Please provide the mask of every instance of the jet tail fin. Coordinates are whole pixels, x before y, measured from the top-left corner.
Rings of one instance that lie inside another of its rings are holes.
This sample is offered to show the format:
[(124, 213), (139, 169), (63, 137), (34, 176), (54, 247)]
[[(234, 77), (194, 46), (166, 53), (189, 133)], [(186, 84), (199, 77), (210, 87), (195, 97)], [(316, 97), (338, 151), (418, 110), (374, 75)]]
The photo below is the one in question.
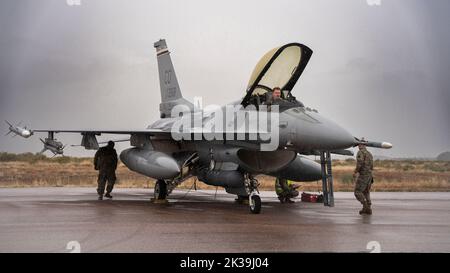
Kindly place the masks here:
[(154, 46), (156, 50), (159, 74), (160, 84), (161, 97), (160, 110), (161, 118), (170, 117), (172, 108), (177, 105), (186, 105), (191, 111), (195, 108), (192, 103), (183, 98), (178, 82), (175, 72), (173, 64), (171, 60), (170, 53), (168, 50), (167, 45), (164, 39), (162, 39), (154, 43)]
[(4, 121), (10, 126), (12, 126), (12, 124), (6, 120)]

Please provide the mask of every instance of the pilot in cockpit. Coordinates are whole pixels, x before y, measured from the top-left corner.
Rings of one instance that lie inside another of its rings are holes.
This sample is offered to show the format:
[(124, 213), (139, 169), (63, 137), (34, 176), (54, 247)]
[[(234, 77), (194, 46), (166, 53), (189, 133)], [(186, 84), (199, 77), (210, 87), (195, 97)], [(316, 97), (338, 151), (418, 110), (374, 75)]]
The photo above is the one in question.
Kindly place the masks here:
[(268, 105), (277, 104), (278, 104), (283, 100), (281, 96), (281, 88), (277, 87), (272, 88), (272, 92), (267, 92), (266, 95), (266, 99), (264, 104)]
[(267, 98), (265, 104), (268, 105), (268, 111), (271, 111), (271, 105), (280, 105), (284, 100), (281, 96), (281, 88), (279, 87), (275, 87), (271, 90), (273, 91), (266, 94)]
[(278, 87), (274, 87), (272, 91), (272, 103), (277, 102), (281, 100), (282, 100), (281, 95), (281, 89)]

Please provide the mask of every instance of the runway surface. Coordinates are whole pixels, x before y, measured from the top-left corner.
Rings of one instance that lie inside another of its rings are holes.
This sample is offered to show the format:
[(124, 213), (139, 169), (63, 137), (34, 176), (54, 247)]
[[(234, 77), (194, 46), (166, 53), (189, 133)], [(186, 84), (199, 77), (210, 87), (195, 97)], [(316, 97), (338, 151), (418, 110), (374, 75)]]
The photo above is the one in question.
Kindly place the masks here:
[(234, 203), (234, 197), (222, 191), (196, 191), (178, 190), (171, 195), (168, 204), (155, 204), (148, 202), (153, 190), (147, 189), (115, 189), (113, 200), (98, 201), (94, 188), (39, 188), (0, 189), (0, 252), (68, 252), (77, 248), (82, 252), (369, 252), (374, 249), (383, 252), (450, 252), (450, 193), (372, 193), (374, 216), (359, 216), (360, 206), (351, 193), (335, 193), (335, 207), (331, 208), (315, 203), (280, 204), (272, 192), (262, 192), (263, 207), (260, 215), (249, 214), (248, 206)]

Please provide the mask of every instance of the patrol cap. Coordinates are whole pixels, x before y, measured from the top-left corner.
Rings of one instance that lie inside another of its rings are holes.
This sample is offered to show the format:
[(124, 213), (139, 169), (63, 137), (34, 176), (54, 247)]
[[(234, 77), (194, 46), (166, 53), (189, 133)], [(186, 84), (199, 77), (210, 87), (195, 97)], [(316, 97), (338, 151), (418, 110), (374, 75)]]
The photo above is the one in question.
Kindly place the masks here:
[(361, 137), (360, 142), (358, 145), (366, 146), (365, 142), (366, 143), (369, 141), (366, 141), (364, 137)]

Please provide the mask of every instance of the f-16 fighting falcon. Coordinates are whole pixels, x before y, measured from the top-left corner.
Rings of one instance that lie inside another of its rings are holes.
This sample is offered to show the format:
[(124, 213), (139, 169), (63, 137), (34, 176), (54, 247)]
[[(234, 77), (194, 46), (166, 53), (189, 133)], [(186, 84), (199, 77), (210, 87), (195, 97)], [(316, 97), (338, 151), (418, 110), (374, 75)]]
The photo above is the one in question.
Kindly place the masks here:
[[(268, 175), (275, 178), (301, 182), (322, 180), (325, 206), (334, 206), (331, 154), (353, 155), (352, 151), (346, 149), (357, 146), (363, 142), (366, 147), (391, 148), (392, 144), (384, 142), (361, 141), (337, 124), (319, 114), (317, 110), (306, 107), (291, 92), (308, 63), (313, 52), (309, 47), (299, 43), (291, 43), (272, 49), (263, 56), (257, 64), (251, 76), (244, 97), (225, 106), (208, 109), (203, 109), (183, 98), (177, 79), (168, 48), (165, 40), (159, 40), (154, 45), (157, 57), (161, 93), (160, 118), (145, 129), (134, 130), (37, 129), (28, 132), (49, 134), (43, 144), (55, 141), (54, 134), (61, 133), (77, 133), (82, 135), (81, 144), (84, 148), (96, 150), (100, 147), (96, 137), (103, 134), (116, 135), (129, 135), (130, 148), (120, 152), (120, 160), (131, 170), (155, 179), (154, 199), (166, 199), (173, 189), (190, 177), (196, 176), (199, 180), (209, 185), (224, 187), (227, 193), (237, 195), (239, 199), (248, 198), (251, 213), (261, 213), (261, 201), (258, 190), (259, 183), (255, 177), (260, 174)], [(316, 155), (320, 156), (320, 164), (305, 156)], [(62, 153), (63, 146), (59, 145), (57, 151)], [(24, 137), (28, 135), (18, 133)]]

